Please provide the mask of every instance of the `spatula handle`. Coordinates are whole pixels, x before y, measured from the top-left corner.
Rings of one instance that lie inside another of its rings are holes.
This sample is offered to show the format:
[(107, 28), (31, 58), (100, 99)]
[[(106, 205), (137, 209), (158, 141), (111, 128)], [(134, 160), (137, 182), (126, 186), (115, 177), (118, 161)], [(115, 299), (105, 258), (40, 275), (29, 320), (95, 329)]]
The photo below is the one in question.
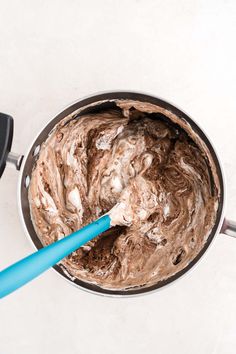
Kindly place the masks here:
[(21, 260), (12, 265), (0, 272), (0, 298), (4, 297), (38, 276), (39, 275), (57, 263), (65, 257), (103, 232), (110, 228), (110, 219), (109, 215), (105, 215), (99, 219), (66, 237), (50, 245), (45, 247)]

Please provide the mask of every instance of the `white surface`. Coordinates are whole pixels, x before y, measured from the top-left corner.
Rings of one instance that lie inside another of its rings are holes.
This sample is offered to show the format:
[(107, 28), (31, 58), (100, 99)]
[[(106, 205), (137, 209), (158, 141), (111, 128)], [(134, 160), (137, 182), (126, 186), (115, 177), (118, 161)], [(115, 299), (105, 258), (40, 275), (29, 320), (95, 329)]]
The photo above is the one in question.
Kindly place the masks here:
[[(236, 220), (236, 98), (236, 58), (235, 45), (236, 23), (236, 0), (147, 1), (141, 0), (98, 1), (62, 0), (58, 1), (0, 0), (0, 111), (12, 114), (15, 119), (14, 151), (23, 153), (39, 130), (59, 111), (73, 100), (100, 90), (125, 89), (145, 91), (171, 100), (195, 118), (208, 133), (217, 147), (224, 164), (228, 183), (228, 215)], [(80, 353), (84, 354), (153, 353), (170, 354), (174, 353), (189, 354), (230, 354), (236, 352), (236, 239), (219, 235), (204, 259), (193, 272), (165, 290), (148, 296), (130, 299), (115, 299), (99, 297), (77, 290), (51, 270), (35, 281), (0, 302), (0, 354)], [(17, 172), (9, 167), (0, 182), (0, 269), (32, 251), (32, 247), (26, 238), (19, 220), (16, 201)]]

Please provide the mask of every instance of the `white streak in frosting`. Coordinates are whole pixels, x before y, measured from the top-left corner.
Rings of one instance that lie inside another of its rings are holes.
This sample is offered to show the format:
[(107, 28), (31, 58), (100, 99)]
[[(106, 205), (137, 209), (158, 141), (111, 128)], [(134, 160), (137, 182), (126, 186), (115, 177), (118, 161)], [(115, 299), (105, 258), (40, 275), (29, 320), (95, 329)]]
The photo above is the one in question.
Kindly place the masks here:
[(96, 148), (99, 150), (109, 150), (111, 146), (112, 141), (114, 140), (116, 136), (117, 136), (123, 131), (124, 127), (122, 126), (121, 126), (112, 134), (108, 135), (104, 134), (99, 138), (96, 141)]
[(73, 206), (75, 206), (80, 217), (80, 219), (82, 219), (83, 213), (83, 207), (81, 201), (80, 195), (78, 189), (79, 188), (75, 188), (71, 190), (68, 195), (68, 199)]

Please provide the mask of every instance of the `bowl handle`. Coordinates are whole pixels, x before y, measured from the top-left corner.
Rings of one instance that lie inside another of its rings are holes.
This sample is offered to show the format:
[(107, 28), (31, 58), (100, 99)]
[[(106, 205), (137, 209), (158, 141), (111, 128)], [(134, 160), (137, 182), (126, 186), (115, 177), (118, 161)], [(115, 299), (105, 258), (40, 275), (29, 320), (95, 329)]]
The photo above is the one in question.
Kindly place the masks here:
[(13, 136), (13, 126), (14, 126), (12, 117), (3, 113), (0, 113), (0, 177), (1, 177), (5, 169), (8, 155), (11, 149), (12, 142)]
[(2, 113), (0, 113), (0, 179), (6, 167), (6, 162), (12, 163), (16, 168), (18, 170), (19, 170), (24, 156), (11, 152), (12, 140), (13, 138), (14, 122), (12, 117), (6, 114)]
[(224, 219), (224, 221), (220, 232), (232, 237), (235, 237), (236, 239), (236, 223), (235, 221), (227, 220), (229, 219)]

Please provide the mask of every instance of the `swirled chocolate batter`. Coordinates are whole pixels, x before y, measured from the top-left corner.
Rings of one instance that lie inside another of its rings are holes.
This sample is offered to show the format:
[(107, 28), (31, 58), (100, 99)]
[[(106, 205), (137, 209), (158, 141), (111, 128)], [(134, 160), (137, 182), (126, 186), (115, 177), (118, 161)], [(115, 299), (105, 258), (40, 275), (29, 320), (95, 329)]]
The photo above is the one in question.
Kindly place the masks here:
[(68, 273), (77, 278), (111, 289), (125, 289), (137, 286), (149, 286), (171, 276), (185, 267), (194, 259), (204, 245), (214, 224), (218, 205), (218, 189), (214, 174), (214, 166), (206, 147), (191, 131), (186, 123), (172, 113), (154, 105), (132, 101), (117, 101), (114, 108), (86, 114), (81, 112), (76, 112), (63, 120), (56, 126), (42, 147), (32, 175), (29, 191), (29, 196), (32, 219), (37, 233), (45, 246), (62, 238), (110, 211), (113, 227), (66, 258), (62, 262)]

